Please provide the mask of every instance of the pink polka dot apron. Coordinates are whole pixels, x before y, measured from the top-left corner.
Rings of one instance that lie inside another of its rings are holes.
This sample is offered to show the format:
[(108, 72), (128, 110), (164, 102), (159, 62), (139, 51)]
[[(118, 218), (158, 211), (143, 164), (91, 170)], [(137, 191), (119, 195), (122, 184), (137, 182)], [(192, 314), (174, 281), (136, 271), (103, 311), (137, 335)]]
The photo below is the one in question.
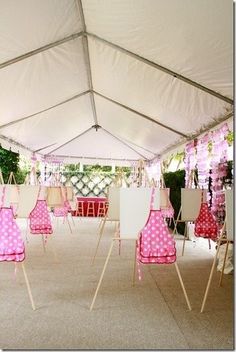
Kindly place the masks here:
[[(176, 262), (176, 252), (175, 241), (170, 232), (163, 218), (161, 210), (153, 210), (155, 188), (152, 189), (150, 213), (148, 219), (144, 227), (141, 231), (137, 243), (137, 259), (138, 263), (147, 264), (170, 264)], [(139, 275), (139, 279), (141, 279), (141, 273), (139, 265), (138, 267)]]
[(63, 195), (62, 190), (61, 191), (62, 198), (64, 198), (63, 205), (64, 206), (56, 207), (55, 206), (53, 213), (55, 217), (66, 217), (71, 210), (71, 207), (69, 201), (67, 199), (67, 188), (65, 188), (64, 193)]
[(38, 199), (34, 208), (31, 212), (29, 216), (30, 224), (30, 232), (33, 234), (51, 234), (53, 233), (50, 216), (48, 211), (47, 206), (46, 200), (40, 200)]
[(21, 232), (17, 224), (14, 219), (13, 209), (9, 207), (2, 207), (4, 196), (4, 190), (1, 198), (0, 207), (1, 205), (0, 212), (0, 261), (11, 261), (20, 262), (25, 259), (25, 249), (23, 241), (21, 236)]
[(210, 210), (209, 210), (207, 202), (203, 203), (203, 190), (202, 192), (201, 205), (199, 214), (195, 222), (195, 236), (198, 237), (208, 238), (213, 239), (213, 240), (217, 238), (218, 234), (218, 227), (216, 222)]

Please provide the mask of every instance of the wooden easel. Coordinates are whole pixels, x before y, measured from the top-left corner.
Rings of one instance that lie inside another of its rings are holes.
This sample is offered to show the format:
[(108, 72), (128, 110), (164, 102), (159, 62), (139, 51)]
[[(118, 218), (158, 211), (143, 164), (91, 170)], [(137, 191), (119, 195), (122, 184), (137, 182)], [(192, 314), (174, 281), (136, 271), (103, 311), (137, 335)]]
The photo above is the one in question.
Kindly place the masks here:
[[(219, 282), (219, 286), (222, 286), (222, 283), (225, 265), (226, 260), (227, 256), (229, 243), (234, 239), (234, 225), (233, 220), (234, 216), (233, 211), (233, 193), (232, 189), (231, 191), (226, 190), (226, 192), (232, 192), (225, 195), (226, 213), (225, 221), (221, 230), (220, 236), (218, 241), (217, 242), (217, 251), (215, 257), (213, 261), (212, 266), (209, 277), (204, 296), (201, 308), (201, 314), (204, 310), (209, 291), (211, 282), (212, 280), (214, 270), (216, 263), (217, 257), (219, 253), (221, 243), (225, 242), (226, 243), (226, 247), (222, 269)], [(226, 238), (222, 237), (224, 236), (225, 228), (226, 230)]]
[[(217, 242), (217, 251), (214, 258), (211, 269), (208, 281), (205, 292), (201, 308), (200, 312), (202, 313), (204, 310), (210, 287), (216, 262), (219, 252), (220, 246), (222, 242), (228, 242), (227, 239), (224, 239), (223, 236), (226, 224), (226, 222), (225, 221), (221, 230), (221, 234), (220, 237)], [(223, 267), (221, 273), (219, 285), (221, 285), (222, 281), (223, 274), (224, 270), (224, 267)], [(224, 264), (225, 266), (226, 255), (225, 256), (224, 260)]]
[(13, 172), (10, 172), (9, 177), (7, 183), (8, 184), (12, 184), (12, 180), (16, 186), (17, 185), (15, 177)]
[[(93, 266), (96, 257), (101, 240), (102, 236), (103, 235), (105, 226), (108, 221), (112, 223), (113, 222), (115, 222), (115, 234), (116, 234), (119, 227), (119, 219), (117, 218), (108, 218), (109, 206), (108, 204), (108, 209), (106, 214), (104, 218), (103, 217), (99, 226), (99, 231), (97, 244), (93, 258), (91, 263)], [(108, 187), (107, 196), (109, 200), (109, 189)], [(116, 186), (118, 188), (122, 187), (120, 185), (119, 187), (117, 183)], [(119, 247), (119, 255), (120, 253), (120, 245)]]
[[(185, 223), (184, 236), (184, 238), (182, 250), (182, 257), (184, 254), (185, 246), (185, 242), (187, 238), (188, 240), (187, 233), (187, 223), (190, 221), (185, 220), (181, 220), (180, 218), (182, 210), (182, 204), (181, 204), (178, 215), (177, 216), (176, 220), (174, 220), (173, 219), (174, 223), (173, 237), (176, 233), (177, 235), (177, 227), (178, 223)], [(193, 188), (191, 187), (193, 184), (195, 180), (198, 190), (199, 188), (199, 186), (197, 178), (195, 172), (194, 168), (192, 171), (191, 169), (190, 175), (186, 189), (187, 188)], [(210, 242), (209, 243), (210, 245)]]
[[(120, 212), (121, 228), (116, 233), (114, 238), (112, 238), (111, 243), (103, 269), (89, 310), (92, 310), (100, 287), (103, 279), (104, 274), (110, 258), (115, 241), (123, 241), (132, 240), (135, 245), (134, 265), (133, 280), (133, 286), (135, 282), (136, 266), (136, 249), (138, 233), (145, 222), (147, 217), (150, 212), (150, 194), (147, 190), (143, 189), (137, 189), (133, 188), (128, 190), (123, 189), (120, 193)], [(177, 263), (175, 263), (177, 274), (180, 281), (181, 286), (183, 290), (188, 307), (191, 311), (191, 306), (188, 299), (178, 267)], [(135, 212), (132, 211), (136, 208)]]
[(4, 185), (4, 181), (1, 169), (0, 170), (0, 184)]
[[(97, 286), (95, 292), (90, 308), (90, 310), (91, 312), (93, 308), (97, 297), (98, 292), (100, 287), (106, 270), (112, 251), (115, 241), (130, 240), (134, 240), (133, 238), (129, 239), (120, 239), (117, 233), (117, 237), (113, 238), (111, 243), (103, 269)], [(188, 308), (191, 312), (192, 309), (186, 291), (180, 272), (178, 267), (177, 262), (174, 263), (177, 273), (184, 295)], [(135, 249), (134, 262), (133, 281), (133, 287), (135, 283), (136, 263), (136, 239), (135, 242)]]

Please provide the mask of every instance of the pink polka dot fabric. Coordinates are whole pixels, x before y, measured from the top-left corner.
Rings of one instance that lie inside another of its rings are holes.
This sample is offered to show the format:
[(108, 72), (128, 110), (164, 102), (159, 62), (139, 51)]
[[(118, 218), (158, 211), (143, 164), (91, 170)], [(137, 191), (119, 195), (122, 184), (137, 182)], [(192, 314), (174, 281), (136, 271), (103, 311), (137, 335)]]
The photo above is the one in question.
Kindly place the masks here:
[(198, 237), (208, 238), (212, 239), (216, 239), (218, 235), (218, 227), (216, 222), (213, 216), (208, 207), (208, 203), (202, 203), (201, 205), (199, 214), (195, 222), (195, 236)]
[(176, 252), (175, 241), (170, 233), (168, 228), (163, 218), (161, 210), (153, 210), (152, 207), (153, 207), (154, 191), (152, 192), (151, 207), (148, 220), (146, 224), (140, 233), (139, 238), (137, 244), (137, 259), (140, 263), (145, 264), (170, 264), (176, 262)]
[(20, 230), (14, 219), (13, 211), (12, 208), (8, 208), (2, 207), (0, 210), (0, 261), (11, 261), (20, 262), (25, 259), (25, 249)]
[(31, 212), (29, 216), (30, 224), (30, 232), (33, 234), (52, 234), (52, 228), (51, 221), (47, 207), (47, 204), (45, 200), (37, 200), (35, 207)]
[(61, 207), (55, 207), (53, 213), (55, 217), (65, 217), (67, 216), (69, 211), (71, 210), (71, 205), (70, 207), (69, 201), (64, 201), (64, 205)]

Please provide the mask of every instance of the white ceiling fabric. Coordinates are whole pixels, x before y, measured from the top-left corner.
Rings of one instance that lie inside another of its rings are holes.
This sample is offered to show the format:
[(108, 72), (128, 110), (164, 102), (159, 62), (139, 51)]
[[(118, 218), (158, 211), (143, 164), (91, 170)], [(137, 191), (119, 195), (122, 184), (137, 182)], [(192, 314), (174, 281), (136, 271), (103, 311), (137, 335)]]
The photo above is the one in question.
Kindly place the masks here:
[[(80, 161), (125, 164), (141, 158), (150, 160), (161, 155), (230, 117), (233, 103), (233, 2), (228, 0), (23, 0), (0, 0), (0, 101), (0, 143), (5, 147), (29, 155), (35, 152), (41, 157), (53, 156), (76, 162)], [(103, 126), (96, 132), (93, 125)]]
[(72, 34), (82, 31), (82, 26), (77, 7), (75, 1), (61, 0), (1, 0), (0, 5), (1, 12), (0, 31), (0, 62), (3, 62), (19, 56), (43, 46), (64, 38)]
[(222, 93), (233, 96), (233, 88), (232, 84), (233, 66), (232, 46), (233, 36), (233, 1), (229, 0), (135, 0), (124, 1), (114, 0), (83, 0), (84, 13), (86, 21), (87, 31), (95, 34), (114, 43), (161, 65), (165, 66)]

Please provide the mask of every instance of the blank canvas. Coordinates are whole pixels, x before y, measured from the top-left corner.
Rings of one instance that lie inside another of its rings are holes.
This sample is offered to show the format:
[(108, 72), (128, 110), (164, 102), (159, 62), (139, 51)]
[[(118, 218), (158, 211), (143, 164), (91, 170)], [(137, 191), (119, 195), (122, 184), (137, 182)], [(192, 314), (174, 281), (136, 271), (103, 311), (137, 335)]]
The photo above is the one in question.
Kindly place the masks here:
[[(120, 239), (137, 239), (139, 233), (145, 225), (148, 219), (150, 208), (151, 193), (152, 189), (148, 188), (141, 187), (139, 188), (121, 188), (120, 191)], [(155, 196), (154, 209), (160, 209), (160, 191), (157, 189), (155, 192)]]
[(108, 199), (109, 205), (107, 214), (109, 220), (115, 220), (119, 221), (120, 217), (120, 187), (110, 187), (108, 193)]
[(27, 218), (32, 210), (33, 210), (36, 204), (39, 192), (39, 190), (40, 186), (26, 185), (20, 185), (19, 188), (19, 203), (17, 211), (17, 217), (22, 218)]
[[(201, 201), (202, 190), (200, 189), (194, 189), (182, 188), (181, 191), (181, 204), (182, 208), (181, 213), (181, 220), (186, 221), (195, 221), (198, 216), (200, 211)], [(207, 196), (207, 190), (203, 190), (203, 201), (206, 202)]]

